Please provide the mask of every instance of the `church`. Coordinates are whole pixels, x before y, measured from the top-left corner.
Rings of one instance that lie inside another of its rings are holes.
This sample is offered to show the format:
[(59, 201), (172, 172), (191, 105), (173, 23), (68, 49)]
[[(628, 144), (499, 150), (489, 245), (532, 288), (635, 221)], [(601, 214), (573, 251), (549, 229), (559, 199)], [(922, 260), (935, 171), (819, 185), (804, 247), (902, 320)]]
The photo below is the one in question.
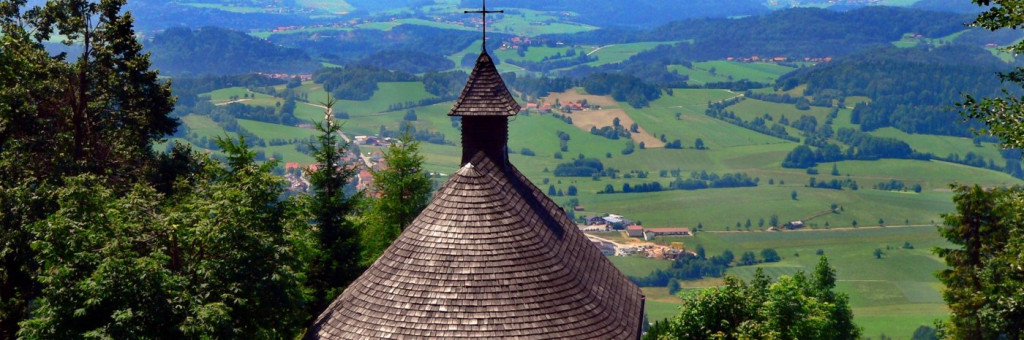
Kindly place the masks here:
[[(432, 201), (388, 249), (321, 314), (306, 334), (306, 339), (453, 339), (476, 338), (560, 339), (640, 339), (644, 325), (644, 294), (595, 247), (561, 208), (532, 183), (508, 160), (508, 120), (521, 110), (484, 47), (450, 116), (462, 117), (462, 156), (459, 170), (436, 192)], [(474, 13), (491, 13), (485, 9)]]

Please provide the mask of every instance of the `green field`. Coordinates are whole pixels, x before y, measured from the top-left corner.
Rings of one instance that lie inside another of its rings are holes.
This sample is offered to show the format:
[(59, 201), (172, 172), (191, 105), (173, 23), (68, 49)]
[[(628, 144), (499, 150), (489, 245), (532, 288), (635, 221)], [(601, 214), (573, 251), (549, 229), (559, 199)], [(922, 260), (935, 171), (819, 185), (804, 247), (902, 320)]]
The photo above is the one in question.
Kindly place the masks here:
[[(929, 252), (932, 247), (949, 245), (938, 234), (934, 226), (897, 228), (863, 228), (854, 230), (763, 232), (699, 233), (694, 237), (665, 239), (659, 242), (684, 241), (692, 250), (699, 244), (705, 247), (707, 254), (716, 255), (727, 249), (737, 254), (747, 251), (757, 252), (766, 248), (775, 248), (783, 258), (781, 262), (761, 265), (769, 276), (792, 275), (798, 271), (810, 272), (818, 262), (816, 251), (821, 249), (837, 272), (837, 290), (849, 295), (856, 323), (861, 326), (865, 337), (874, 337), (884, 333), (895, 338), (907, 338), (919, 325), (931, 325), (933, 320), (948, 315), (940, 294), (941, 286), (933, 274), (944, 267), (943, 263)], [(671, 298), (666, 298), (663, 288), (644, 288), (649, 300), (647, 309), (650, 319), (654, 320), (675, 314)], [(635, 273), (659, 268), (649, 263), (612, 258), (613, 262), (625, 272)], [(749, 281), (757, 266), (729, 268), (728, 273)], [(882, 259), (877, 259), (871, 254), (877, 247), (886, 252)], [(902, 245), (909, 242), (915, 249), (901, 249)], [(693, 287), (706, 285), (698, 280)]]
[(688, 68), (681, 65), (673, 65), (669, 66), (669, 70), (689, 77), (689, 82), (693, 84), (704, 84), (714, 82), (725, 82), (743, 79), (766, 83), (772, 83), (780, 76), (795, 70), (795, 68), (780, 65), (772, 63), (764, 63), (760, 62), (748, 63), (732, 61), (719, 60), (715, 61), (701, 62), (693, 63), (692, 68)]

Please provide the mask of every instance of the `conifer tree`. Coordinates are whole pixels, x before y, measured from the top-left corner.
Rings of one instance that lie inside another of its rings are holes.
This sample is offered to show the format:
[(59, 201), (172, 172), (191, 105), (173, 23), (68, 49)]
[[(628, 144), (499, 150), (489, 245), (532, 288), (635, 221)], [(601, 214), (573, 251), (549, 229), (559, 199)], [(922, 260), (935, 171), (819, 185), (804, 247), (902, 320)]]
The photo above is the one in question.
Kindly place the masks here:
[(427, 206), (431, 189), (431, 181), (426, 171), (422, 168), (423, 156), (419, 154), (419, 143), (408, 133), (409, 129), (405, 129), (406, 133), (395, 143), (388, 147), (384, 154), (387, 168), (373, 172), (375, 193), (379, 196), (371, 201), (366, 220), (367, 226), (363, 229), (362, 238), (363, 245), (361, 262), (365, 265), (371, 265), (416, 217)]
[(312, 230), (318, 243), (315, 258), (310, 267), (309, 283), (313, 290), (313, 300), (310, 306), (310, 317), (316, 317), (334, 297), (341, 293), (348, 284), (360, 275), (362, 271), (360, 264), (359, 233), (352, 218), (362, 195), (350, 196), (346, 195), (345, 189), (357, 171), (355, 164), (344, 164), (343, 160), (348, 150), (348, 144), (340, 141), (341, 128), (333, 119), (333, 108), (337, 101), (328, 96), (325, 106), (325, 119), (315, 125), (320, 133), (317, 137), (317, 145), (309, 145), (317, 162), (317, 169), (307, 169), (306, 173), (310, 179), (312, 195), (309, 203), (309, 207), (315, 226)]

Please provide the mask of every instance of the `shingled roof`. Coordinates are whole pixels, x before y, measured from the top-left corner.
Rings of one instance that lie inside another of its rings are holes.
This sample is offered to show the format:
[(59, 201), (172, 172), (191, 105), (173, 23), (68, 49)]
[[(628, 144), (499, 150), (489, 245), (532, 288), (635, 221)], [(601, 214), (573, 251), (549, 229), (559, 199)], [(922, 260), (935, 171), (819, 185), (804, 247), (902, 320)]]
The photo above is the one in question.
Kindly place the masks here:
[(560, 208), (512, 166), (497, 166), (482, 154), (460, 170), (437, 192), (433, 201), (372, 266), (321, 314), (310, 333), (313, 338), (485, 338), (635, 339), (639, 337), (643, 315), (643, 296), (641, 290), (619, 271), (591, 243)]
[(513, 116), (520, 110), (520, 106), (514, 99), (502, 80), (491, 58), (484, 50), (478, 58), (475, 66), (470, 75), (466, 86), (450, 112), (448, 116)]

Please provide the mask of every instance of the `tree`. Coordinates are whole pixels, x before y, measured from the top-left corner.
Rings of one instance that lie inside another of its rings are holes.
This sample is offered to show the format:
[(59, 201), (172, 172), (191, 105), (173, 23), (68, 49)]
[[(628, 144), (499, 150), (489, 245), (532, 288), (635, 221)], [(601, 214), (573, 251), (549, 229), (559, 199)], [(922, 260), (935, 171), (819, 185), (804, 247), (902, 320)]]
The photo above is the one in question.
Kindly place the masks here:
[(362, 236), (363, 247), (361, 259), (363, 265), (371, 265), (428, 204), (431, 187), (430, 177), (422, 167), (423, 156), (419, 154), (419, 143), (414, 141), (409, 133), (405, 133), (400, 138), (399, 142), (391, 145), (383, 154), (387, 165), (386, 169), (373, 172), (374, 188), (379, 197), (371, 201), (366, 220), (367, 225), (363, 230)]
[(797, 200), (798, 194), (795, 190), (793, 190), (790, 195), (792, 200)]
[(727, 275), (723, 286), (706, 290), (684, 300), (679, 314), (669, 320), (668, 326), (660, 335), (659, 339), (763, 339), (767, 338), (786, 339), (858, 339), (861, 331), (853, 324), (848, 299), (844, 294), (834, 292), (834, 272), (824, 259), (815, 270), (813, 277), (809, 279), (802, 271), (790, 276), (782, 276), (774, 283), (758, 268), (752, 280), (748, 283)]
[[(169, 85), (158, 79), (134, 34), (131, 15), (120, 15), (123, 1), (105, 0), (97, 2), (79, 1), (52, 2), (32, 12), (25, 7), (25, 1), (0, 1), (0, 90), (0, 201), (0, 314), (0, 338), (15, 338), (20, 322), (29, 317), (29, 302), (41, 292), (33, 277), (39, 263), (30, 245), (34, 237), (29, 227), (57, 210), (54, 188), (64, 185), (64, 177), (90, 173), (119, 191), (126, 191), (134, 181), (176, 177), (172, 175), (156, 173), (156, 158), (151, 146), (154, 141), (175, 131), (178, 122), (168, 116), (174, 106)], [(76, 56), (51, 56), (40, 43), (50, 39), (55, 28), (70, 42), (78, 42), (82, 52)]]
[(873, 251), (873, 255), (877, 258), (875, 259), (881, 259), (884, 254), (883, 250), (879, 248), (877, 248)]
[(766, 248), (761, 251), (761, 256), (764, 262), (777, 262), (781, 260), (781, 258), (778, 254), (777, 251), (771, 248)]
[(938, 277), (945, 286), (943, 297), (951, 311), (947, 332), (955, 338), (986, 339), (1019, 338), (1024, 335), (1024, 303), (1017, 298), (1024, 284), (1017, 268), (1024, 264), (1019, 255), (1024, 253), (1024, 235), (1022, 225), (1020, 200), (1022, 193), (1020, 188), (1003, 189), (999, 188), (986, 190), (977, 185), (970, 187), (953, 187), (957, 213), (945, 215), (945, 226), (939, 228), (940, 234), (957, 247), (953, 248), (935, 248), (934, 252), (944, 259), (949, 268), (938, 273)]
[(324, 120), (316, 123), (316, 130), (321, 133), (317, 136), (317, 144), (309, 143), (318, 167), (304, 170), (310, 181), (312, 194), (309, 198), (308, 206), (316, 227), (310, 229), (317, 242), (316, 253), (309, 270), (309, 284), (313, 290), (308, 316), (313, 318), (320, 313), (334, 297), (340, 294), (348, 284), (361, 274), (359, 232), (351, 217), (360, 203), (361, 195), (348, 196), (345, 191), (355, 174), (357, 168), (351, 164), (344, 164), (342, 160), (348, 151), (348, 144), (340, 142), (341, 127), (334, 121), (333, 108), (337, 101), (328, 95), (327, 102), (323, 104), (325, 108)]
[(679, 292), (681, 288), (679, 283), (677, 279), (673, 278), (669, 280), (668, 285), (668, 293), (671, 295), (675, 295)]
[(44, 221), (33, 224), (40, 267), (41, 293), (33, 302), (36, 307), (18, 335), (27, 338), (80, 338), (84, 336), (107, 338), (252, 338), (256, 337), (287, 338), (296, 336), (305, 317), (306, 299), (301, 271), (311, 259), (304, 250), (308, 233), (303, 211), (295, 199), (281, 199), (284, 190), (283, 181), (271, 173), (276, 163), (256, 164), (254, 155), (241, 139), (238, 143), (223, 139), (218, 141), (226, 153), (227, 164), (197, 155), (204, 166), (189, 182), (183, 181), (166, 201), (152, 188), (139, 184), (122, 196), (93, 175), (69, 177), (65, 186), (57, 190), (57, 210)]
[(770, 218), (769, 225), (773, 227), (778, 227), (779, 225), (779, 217), (775, 214), (774, 214), (770, 216)]
[(751, 251), (745, 251), (741, 256), (739, 263), (739, 265), (752, 265), (757, 263), (756, 255)]
[[(1005, 148), (1024, 149), (1024, 123), (1018, 117), (1024, 110), (1024, 97), (1015, 97), (1010, 91), (1004, 90), (1002, 97), (983, 98), (979, 99), (967, 95), (964, 102), (958, 104), (964, 117), (968, 119), (976, 119), (984, 123), (988, 127), (979, 131), (983, 134), (990, 134), (998, 137)], [(971, 25), (988, 29), (993, 31), (1006, 28), (1017, 29), (1024, 25), (1024, 16), (1020, 15), (1024, 8), (1024, 3), (1008, 0), (971, 0), (976, 4), (983, 6), (992, 6), (977, 16)], [(1005, 82), (1012, 82), (1024, 87), (1024, 67), (1017, 66), (1013, 71), (1006, 73), (1000, 73), (999, 77)], [(1006, 51), (1018, 51), (1024, 48), (1024, 41), (1018, 41), (1015, 45), (1005, 47)]]
[(704, 150), (706, 147), (703, 140), (700, 138), (696, 138), (695, 143), (695, 148), (699, 150)]

